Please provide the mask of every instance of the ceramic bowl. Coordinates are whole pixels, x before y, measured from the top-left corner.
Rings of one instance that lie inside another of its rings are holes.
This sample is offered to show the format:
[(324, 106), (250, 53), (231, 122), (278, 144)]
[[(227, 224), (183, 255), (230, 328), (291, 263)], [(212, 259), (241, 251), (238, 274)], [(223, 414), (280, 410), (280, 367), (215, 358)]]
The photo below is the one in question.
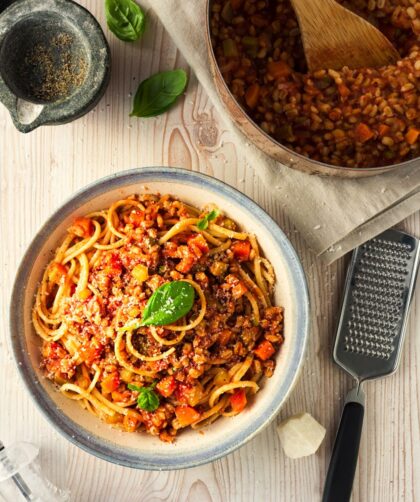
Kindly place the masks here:
[[(20, 265), (12, 295), (10, 316), (11, 340), (17, 367), (30, 394), (44, 415), (56, 429), (74, 444), (101, 458), (118, 464), (135, 468), (158, 470), (178, 469), (196, 466), (215, 460), (235, 450), (260, 432), (276, 415), (289, 394), (297, 378), (302, 361), (307, 338), (309, 310), (307, 286), (300, 262), (292, 246), (280, 228), (259, 206), (240, 192), (217, 180), (204, 175), (181, 169), (153, 167), (131, 170), (102, 179), (77, 193), (51, 216), (32, 241)], [(277, 279), (274, 302), (285, 307), (285, 341), (277, 357), (277, 366), (273, 376), (264, 382), (253, 403), (236, 417), (220, 419), (204, 430), (204, 434), (186, 430), (179, 434), (174, 444), (163, 443), (158, 438), (142, 433), (127, 433), (118, 431), (103, 423), (69, 399), (64, 397), (50, 381), (46, 380), (39, 368), (41, 341), (31, 326), (31, 313), (36, 289), (45, 267), (75, 216), (110, 206), (112, 202), (134, 193), (142, 193), (146, 191), (172, 194), (189, 204), (201, 207), (208, 203), (215, 203), (229, 216), (241, 224), (243, 229), (256, 235), (264, 253), (274, 266)]]

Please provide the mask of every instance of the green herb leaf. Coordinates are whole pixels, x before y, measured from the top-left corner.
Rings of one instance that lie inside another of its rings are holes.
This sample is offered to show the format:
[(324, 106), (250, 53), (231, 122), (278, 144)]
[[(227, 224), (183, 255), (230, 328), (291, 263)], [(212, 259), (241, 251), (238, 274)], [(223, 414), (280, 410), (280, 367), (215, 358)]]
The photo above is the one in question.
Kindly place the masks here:
[(143, 314), (140, 326), (154, 325), (157, 326), (170, 324), (177, 321), (189, 312), (193, 306), (195, 294), (194, 288), (188, 282), (182, 281), (174, 281), (160, 286), (149, 299)]
[(150, 412), (155, 411), (158, 407), (160, 402), (159, 397), (153, 390), (157, 382), (148, 387), (140, 387), (132, 384), (128, 384), (128, 389), (136, 391), (140, 393), (137, 399), (137, 403), (138, 407), (145, 410)]
[(214, 220), (219, 216), (220, 212), (218, 209), (215, 209), (205, 215), (202, 219), (201, 218), (197, 224), (197, 226), (200, 230), (204, 230), (207, 229), (209, 222)]
[(140, 6), (134, 0), (105, 0), (105, 6), (106, 18), (109, 29), (121, 40), (131, 42), (138, 40), (145, 30), (145, 16)]
[(173, 105), (176, 100), (185, 90), (187, 83), (187, 75), (185, 71), (181, 69), (158, 73), (141, 82), (134, 97), (133, 108), (130, 116), (145, 117), (151, 117), (159, 115), (167, 111)]

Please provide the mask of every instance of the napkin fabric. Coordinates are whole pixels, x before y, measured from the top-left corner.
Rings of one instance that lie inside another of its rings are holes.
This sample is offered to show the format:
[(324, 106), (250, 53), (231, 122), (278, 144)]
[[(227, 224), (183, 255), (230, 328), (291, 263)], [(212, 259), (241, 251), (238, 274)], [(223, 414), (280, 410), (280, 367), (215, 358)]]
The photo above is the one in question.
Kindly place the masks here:
[(206, 0), (145, 0), (143, 4), (148, 4), (154, 11), (191, 67), (221, 116), (233, 131), (248, 163), (255, 169), (267, 188), (279, 202), (283, 210), (314, 252), (328, 263), (333, 261), (355, 247), (405, 218), (420, 208), (420, 162), (414, 166), (400, 168), (396, 171), (368, 178), (350, 179), (314, 176), (291, 169), (275, 161), (251, 144), (235, 126), (218, 95), (213, 83), (206, 43), (205, 27), (206, 17)]

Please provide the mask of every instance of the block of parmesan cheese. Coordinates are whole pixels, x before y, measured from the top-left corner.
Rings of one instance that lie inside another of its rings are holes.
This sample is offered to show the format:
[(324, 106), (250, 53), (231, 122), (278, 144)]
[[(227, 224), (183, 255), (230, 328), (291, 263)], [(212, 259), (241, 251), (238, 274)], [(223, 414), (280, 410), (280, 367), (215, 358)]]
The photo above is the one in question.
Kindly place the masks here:
[(314, 454), (318, 449), (324, 438), (327, 430), (320, 424), (308, 413), (304, 413), (293, 416), (280, 423), (277, 428), (280, 440), (285, 453), (290, 458), (295, 459)]

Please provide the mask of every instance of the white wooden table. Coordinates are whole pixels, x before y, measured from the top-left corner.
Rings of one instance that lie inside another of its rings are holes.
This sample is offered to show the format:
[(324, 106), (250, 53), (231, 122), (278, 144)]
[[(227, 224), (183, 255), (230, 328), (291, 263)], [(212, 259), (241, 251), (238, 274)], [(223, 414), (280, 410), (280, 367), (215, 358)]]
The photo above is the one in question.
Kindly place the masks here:
[[(326, 267), (305, 249), (305, 245), (273, 198), (269, 196), (217, 115), (205, 94), (192, 74), (186, 97), (169, 113), (154, 119), (141, 120), (129, 117), (133, 93), (142, 79), (159, 70), (186, 67), (184, 60), (160, 25), (151, 17), (148, 23), (147, 32), (141, 43), (129, 44), (121, 42), (106, 30), (113, 54), (112, 80), (105, 96), (94, 110), (74, 123), (57, 127), (44, 127), (25, 136), (15, 130), (5, 109), (0, 109), (0, 191), (1, 239), (0, 251), (1, 297), (0, 370), (0, 438), (7, 445), (18, 440), (31, 441), (41, 446), (41, 463), (50, 479), (59, 486), (71, 488), (72, 501), (83, 502), (155, 502), (159, 501), (218, 502), (260, 501), (309, 502), (320, 500), (321, 491), (345, 393), (351, 388), (352, 380), (331, 363), (331, 351), (335, 320), (344, 275), (345, 259)], [(9, 296), (18, 262), (34, 234), (51, 212), (77, 189), (103, 176), (128, 168), (149, 165), (181, 166), (213, 175), (238, 188), (263, 206), (290, 236), (303, 262), (308, 278), (312, 303), (312, 328), (305, 362), (298, 385), (279, 415), (278, 420), (298, 412), (309, 411), (327, 428), (327, 437), (316, 455), (293, 461), (284, 456), (273, 424), (244, 447), (221, 460), (195, 469), (167, 472), (138, 471), (113, 465), (89, 455), (68, 442), (55, 431), (38, 412), (18, 377), (8, 346), (8, 310)], [(357, 502), (420, 502), (420, 295), (416, 294), (400, 369), (396, 375), (367, 385), (367, 405), (353, 500)], [(105, 26), (102, 2), (83, 0), (85, 4)], [(419, 212), (404, 223), (404, 227), (420, 236), (420, 217)]]

